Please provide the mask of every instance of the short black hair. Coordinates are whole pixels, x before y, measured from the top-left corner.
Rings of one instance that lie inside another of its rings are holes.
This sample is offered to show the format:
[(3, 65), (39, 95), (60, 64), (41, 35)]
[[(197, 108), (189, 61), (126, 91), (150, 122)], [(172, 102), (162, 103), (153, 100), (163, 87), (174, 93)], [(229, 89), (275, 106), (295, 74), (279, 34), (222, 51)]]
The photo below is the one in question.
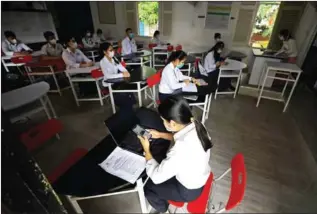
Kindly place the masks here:
[(101, 29), (97, 29), (96, 33), (98, 34), (102, 34), (102, 30)]
[(67, 38), (66, 36), (65, 42), (65, 46), (68, 47), (69, 47), (68, 43), (73, 40), (75, 40), (76, 41), (74, 37), (72, 36), (68, 36)]
[(281, 37), (282, 35), (285, 40), (289, 40), (291, 38), (291, 34), (289, 30), (287, 29), (282, 29), (279, 33), (279, 34)]
[(214, 39), (221, 38), (221, 34), (219, 33), (215, 33), (214, 35)]
[(54, 33), (50, 31), (47, 31), (43, 33), (44, 38), (47, 40), (51, 37), (55, 37), (55, 34)]
[(127, 28), (125, 32), (128, 33), (128, 31), (132, 31), (132, 29), (131, 28)]
[(154, 33), (153, 37), (155, 37), (160, 34), (160, 31), (156, 30)]
[(16, 38), (16, 36), (14, 32), (12, 31), (5, 31), (4, 34), (6, 38), (13, 37), (11, 38)]
[(108, 50), (111, 45), (109, 42), (105, 42), (101, 44), (100, 44), (99, 48), (101, 53)]

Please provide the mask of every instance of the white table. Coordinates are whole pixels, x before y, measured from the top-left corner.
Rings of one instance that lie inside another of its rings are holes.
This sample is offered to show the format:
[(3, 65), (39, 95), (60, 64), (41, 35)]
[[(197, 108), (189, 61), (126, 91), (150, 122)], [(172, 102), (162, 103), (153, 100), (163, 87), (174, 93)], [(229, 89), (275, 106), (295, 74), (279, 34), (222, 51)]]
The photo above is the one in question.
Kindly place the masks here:
[(2, 107), (5, 112), (13, 110), (19, 108), (36, 101), (38, 100), (41, 102), (42, 106), (36, 109), (34, 109), (28, 112), (26, 112), (11, 119), (12, 123), (20, 119), (38, 112), (42, 110), (44, 110), (49, 120), (50, 119), (52, 118), (49, 109), (50, 109), (52, 113), (54, 118), (57, 118), (56, 113), (47, 95), (48, 92), (50, 88), (48, 83), (47, 83), (43, 81), (38, 83), (37, 83), (26, 86), (12, 91), (7, 92), (2, 94)]
[(237, 78), (237, 82), (236, 86), (235, 91), (228, 91), (218, 92), (218, 86), (215, 93), (215, 99), (217, 98), (217, 94), (234, 94), (234, 98), (235, 98), (239, 87), (242, 71), (242, 69), (246, 68), (246, 64), (242, 62), (235, 60), (230, 59), (226, 59), (225, 62), (227, 62), (227, 65), (224, 65), (220, 66), (219, 70), (219, 74), (217, 84), (219, 85), (221, 77), (222, 78)]
[[(127, 60), (126, 65), (138, 65), (143, 66), (147, 63), (149, 63), (150, 67), (152, 67), (152, 52), (148, 50), (138, 50), (137, 53), (139, 53), (143, 53), (139, 55), (135, 55), (136, 53), (134, 53), (127, 55), (123, 55), (121, 56), (121, 60), (123, 61)], [(145, 57), (149, 57), (149, 60), (144, 60)]]
[[(107, 95), (103, 95), (99, 84), (100, 81), (104, 79), (102, 78), (104, 77), (94, 78), (90, 76), (84, 77), (77, 77), (74, 75), (79, 74), (91, 74), (91, 71), (100, 68), (99, 62), (97, 62), (94, 66), (90, 67), (80, 68), (74, 68), (67, 70), (65, 70), (66, 76), (68, 77), (72, 90), (77, 106), (79, 106), (79, 102), (82, 101), (99, 101), (102, 107), (104, 105), (103, 100), (109, 96)], [(75, 82), (95, 82), (97, 89), (98, 93), (98, 97), (88, 98), (78, 98), (74, 85)]]
[[(266, 62), (266, 64), (261, 75), (261, 80), (263, 75), (264, 77), (262, 84), (262, 88), (260, 82), (257, 89), (260, 90), (256, 106), (258, 107), (261, 99), (262, 98), (273, 100), (281, 102), (285, 102), (285, 100), (284, 96), (288, 83), (293, 83), (293, 86), (290, 93), (286, 99), (286, 102), (284, 106), (283, 112), (285, 112), (287, 108), (289, 103), (302, 71), (296, 64), (287, 63), (275, 62)], [(281, 80), (286, 82), (282, 92), (277, 95), (279, 96), (275, 97), (269, 96), (269, 94), (263, 96), (263, 92), (267, 92), (269, 90), (264, 90), (264, 86), (266, 85), (266, 81), (270, 79), (272, 79), (272, 80), (276, 79)], [(282, 77), (276, 77), (275, 74), (285, 75)], [(271, 70), (275, 71), (274, 75), (273, 76)], [(296, 75), (295, 79), (292, 74)]]

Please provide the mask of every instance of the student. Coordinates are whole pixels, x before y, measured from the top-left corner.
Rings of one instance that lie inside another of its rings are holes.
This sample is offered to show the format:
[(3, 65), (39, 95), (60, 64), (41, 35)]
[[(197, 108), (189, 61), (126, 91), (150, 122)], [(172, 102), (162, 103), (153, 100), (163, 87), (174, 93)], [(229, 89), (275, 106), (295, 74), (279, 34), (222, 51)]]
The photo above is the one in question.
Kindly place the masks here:
[(224, 48), (224, 43), (220, 41), (215, 44), (207, 53), (207, 54), (204, 59), (204, 68), (208, 75), (207, 81), (210, 86), (212, 89), (212, 91), (215, 91), (217, 87), (218, 87), (218, 90), (222, 91), (227, 89), (230, 88), (234, 90), (231, 85), (231, 79), (229, 78), (222, 78), (218, 86), (217, 85), (218, 78), (219, 74), (219, 67), (224, 63), (221, 57), (221, 54)]
[(106, 41), (106, 39), (104, 37), (103, 33), (101, 29), (97, 29), (97, 30), (93, 37), (93, 41), (98, 44), (100, 44)]
[(131, 28), (127, 28), (126, 31), (126, 36), (122, 41), (122, 55), (128, 55), (137, 52), (136, 40), (135, 42), (134, 37), (134, 33), (133, 33)]
[(19, 56), (26, 55), (31, 53), (32, 51), (33, 50), (19, 40), (17, 40), (15, 33), (11, 31), (6, 31), (5, 30), (4, 35), (6, 39), (2, 42), (2, 49), (3, 53), (7, 56), (14, 56), (12, 55)]
[(163, 138), (169, 140), (173, 139), (175, 143), (167, 153), (167, 156), (160, 164), (154, 159), (151, 152), (149, 140), (138, 135), (144, 151), (146, 160), (146, 173), (150, 178), (144, 188), (145, 196), (150, 204), (155, 209), (152, 213), (156, 212), (165, 213), (168, 208), (168, 200), (183, 202), (188, 202), (197, 199), (201, 194), (204, 186), (209, 176), (210, 172), (209, 159), (210, 161), (210, 150), (213, 146), (209, 136), (205, 128), (198, 120), (194, 119), (193, 115), (188, 104), (183, 98), (173, 96), (168, 98), (159, 105), (158, 111), (163, 121), (166, 130), (174, 133), (174, 135), (167, 133), (161, 133), (151, 129), (152, 138)]
[[(100, 51), (104, 56), (102, 60), (100, 62), (100, 66), (104, 76), (103, 86), (106, 87), (110, 84), (104, 81), (111, 79), (117, 78), (130, 77), (130, 74), (121, 64), (114, 56), (114, 52), (113, 48), (111, 44), (106, 42), (107, 43), (102, 43), (100, 46)], [(133, 93), (115, 93), (114, 96), (115, 101), (116, 105), (120, 107), (121, 108), (132, 108), (136, 101), (135, 97), (134, 97)]]
[(94, 41), (92, 37), (92, 34), (90, 30), (87, 30), (84, 37), (82, 38), (82, 42), (84, 46), (84, 48), (92, 48), (96, 47), (96, 43)]
[(160, 39), (160, 31), (156, 30), (154, 33), (153, 37), (151, 41), (152, 44), (155, 44), (159, 46), (161, 45), (165, 45), (164, 44)]
[(59, 43), (57, 43), (57, 41), (53, 32), (49, 31), (47, 31), (43, 33), (45, 40), (46, 38), (47, 44), (43, 45), (41, 49), (42, 55), (43, 55), (42, 58), (44, 60), (56, 59), (60, 59), (62, 55), (63, 50), (63, 46)]
[(297, 51), (296, 42), (292, 37), (289, 31), (290, 30), (284, 29), (280, 31), (279, 35), (279, 39), (284, 42), (282, 48), (274, 55), (278, 55), (284, 53), (286, 54), (288, 58), (288, 62), (291, 63), (296, 63)]
[(168, 97), (175, 94), (179, 94), (182, 93), (182, 88), (183, 88), (191, 82), (191, 81), (196, 82), (196, 79), (183, 75), (181, 71), (180, 72), (180, 68), (182, 68), (187, 57), (187, 55), (184, 51), (180, 50), (178, 51), (172, 52), (168, 60), (167, 64), (164, 68), (162, 72), (162, 77), (159, 86), (159, 100), (162, 101), (166, 99)]
[(215, 32), (214, 37), (215, 45), (216, 43), (221, 41), (221, 34), (220, 33), (216, 33)]
[[(111, 44), (106, 42), (100, 45), (100, 51), (104, 56), (102, 60), (100, 62), (100, 66), (104, 75), (104, 80), (116, 78), (130, 77), (130, 73), (124, 68), (118, 60), (114, 58), (114, 50)], [(105, 86), (109, 85), (107, 83), (103, 82), (103, 85)]]

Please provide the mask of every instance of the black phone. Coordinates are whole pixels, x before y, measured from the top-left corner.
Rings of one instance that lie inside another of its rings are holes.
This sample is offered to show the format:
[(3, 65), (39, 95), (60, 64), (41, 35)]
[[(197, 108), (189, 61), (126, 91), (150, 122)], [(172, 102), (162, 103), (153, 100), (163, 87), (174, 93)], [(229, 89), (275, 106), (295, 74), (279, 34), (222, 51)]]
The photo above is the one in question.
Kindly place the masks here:
[(151, 138), (151, 136), (150, 132), (141, 127), (142, 126), (136, 125), (132, 130), (135, 134), (140, 136), (145, 137), (149, 139)]

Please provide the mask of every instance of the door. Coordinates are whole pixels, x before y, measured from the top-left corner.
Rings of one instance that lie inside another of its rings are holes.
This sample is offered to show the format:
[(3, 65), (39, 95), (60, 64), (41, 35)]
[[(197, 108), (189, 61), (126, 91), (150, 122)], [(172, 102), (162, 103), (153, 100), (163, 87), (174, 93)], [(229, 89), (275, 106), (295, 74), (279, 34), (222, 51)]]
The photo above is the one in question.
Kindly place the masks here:
[(302, 67), (303, 72), (302, 74), (302, 78), (309, 88), (314, 89), (317, 93), (317, 65), (316, 61), (317, 57), (317, 32), (306, 56), (305, 60)]

